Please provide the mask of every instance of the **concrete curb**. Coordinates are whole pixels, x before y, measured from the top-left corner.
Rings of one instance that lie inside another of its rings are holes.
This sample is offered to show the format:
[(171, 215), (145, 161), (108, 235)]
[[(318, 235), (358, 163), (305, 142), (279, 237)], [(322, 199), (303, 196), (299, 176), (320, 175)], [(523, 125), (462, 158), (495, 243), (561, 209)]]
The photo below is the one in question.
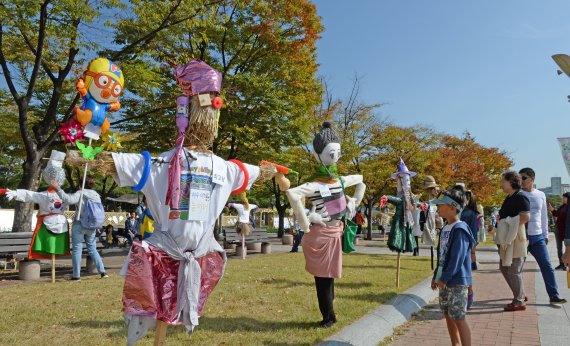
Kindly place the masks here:
[(328, 339), (318, 344), (321, 346), (376, 346), (386, 338), (393, 335), (394, 329), (400, 326), (411, 319), (412, 315), (419, 311), (431, 301), (437, 297), (437, 292), (430, 289), (431, 279), (431, 275), (430, 277), (374, 310)]

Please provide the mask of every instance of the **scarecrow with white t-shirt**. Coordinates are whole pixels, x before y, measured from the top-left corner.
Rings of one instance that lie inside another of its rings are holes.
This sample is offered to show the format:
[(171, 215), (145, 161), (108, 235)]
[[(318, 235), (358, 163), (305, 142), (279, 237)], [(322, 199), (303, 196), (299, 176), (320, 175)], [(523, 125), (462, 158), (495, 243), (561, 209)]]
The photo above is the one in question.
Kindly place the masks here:
[[(260, 175), (261, 168), (265, 178), (270, 170), (233, 160), (227, 161), (215, 155), (208, 150), (216, 136), (220, 109), (221, 73), (200, 60), (194, 59), (189, 64), (176, 67), (175, 76), (184, 93), (177, 101), (177, 120), (178, 134), (175, 148), (152, 158), (146, 150), (140, 154), (112, 153), (113, 176), (120, 186), (132, 186), (134, 190), (144, 193), (148, 207), (153, 215), (155, 232), (151, 238), (134, 242), (122, 272), (126, 276), (123, 293), (123, 309), (128, 327), (128, 343), (132, 344), (146, 335), (149, 328), (157, 324), (156, 340), (165, 336), (167, 324), (183, 324), (190, 334), (197, 325), (207, 299), (223, 275), (226, 261), (225, 252), (214, 237), (214, 225), (231, 194), (239, 194), (250, 188)], [(105, 160), (103, 153), (100, 159)]]
[(233, 203), (228, 203), (228, 207), (235, 209), (238, 213), (238, 220), (236, 223), (237, 232), (241, 237), (242, 254), (242, 258), (245, 258), (246, 253), (245, 248), (245, 237), (252, 232), (252, 226), (250, 220), (250, 213), (254, 210), (258, 208), (258, 205), (250, 204), (247, 198), (245, 192), (240, 195), (244, 203), (245, 204)]

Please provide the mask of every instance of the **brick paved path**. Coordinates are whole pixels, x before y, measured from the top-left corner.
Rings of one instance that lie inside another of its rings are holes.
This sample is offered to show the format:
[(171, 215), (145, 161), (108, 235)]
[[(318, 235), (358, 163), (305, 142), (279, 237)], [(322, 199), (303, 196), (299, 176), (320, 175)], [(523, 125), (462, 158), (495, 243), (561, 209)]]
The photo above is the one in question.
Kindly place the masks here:
[[(491, 262), (482, 262), (479, 271), (474, 272), (475, 303), (467, 317), (472, 333), (472, 344), (484, 346), (497, 345), (540, 345), (537, 312), (535, 304), (535, 273), (538, 269), (535, 262), (527, 262), (525, 266), (524, 281), (526, 293), (529, 299), (526, 311), (510, 312), (503, 312), (503, 306), (511, 302), (512, 294), (499, 270), (497, 261)], [(450, 341), (443, 315), (436, 302), (431, 304), (418, 316), (402, 330), (391, 345), (406, 346), (414, 345), (429, 346), (449, 345)]]

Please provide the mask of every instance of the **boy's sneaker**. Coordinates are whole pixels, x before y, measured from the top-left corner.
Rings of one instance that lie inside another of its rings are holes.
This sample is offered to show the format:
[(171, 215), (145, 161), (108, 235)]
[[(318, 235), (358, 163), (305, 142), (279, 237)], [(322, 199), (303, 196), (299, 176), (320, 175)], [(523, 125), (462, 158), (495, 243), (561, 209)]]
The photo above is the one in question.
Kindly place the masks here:
[(471, 266), (472, 271), (477, 271), (478, 269), (478, 262), (473, 262), (472, 261)]
[(100, 274), (101, 278), (108, 278), (109, 277), (106, 273), (102, 273)]
[(551, 298), (550, 300), (550, 304), (565, 304), (567, 302), (566, 299), (565, 299), (558, 297), (554, 297), (556, 298)]
[(474, 301), (474, 291), (470, 291), (472, 292), (468, 294), (467, 309), (468, 310), (470, 310), (472, 308)]
[(563, 264), (561, 264), (554, 269), (557, 270), (566, 271), (566, 266)]
[(73, 277), (69, 279), (69, 281), (76, 282), (78, 282), (82, 280), (79, 278), (75, 278)]

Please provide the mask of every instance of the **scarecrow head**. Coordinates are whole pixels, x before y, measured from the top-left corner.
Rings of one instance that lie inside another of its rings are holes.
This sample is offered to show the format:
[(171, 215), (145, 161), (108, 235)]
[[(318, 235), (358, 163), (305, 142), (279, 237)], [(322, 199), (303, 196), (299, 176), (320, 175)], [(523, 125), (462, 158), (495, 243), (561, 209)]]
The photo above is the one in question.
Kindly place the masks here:
[(340, 158), (341, 152), (340, 138), (339, 137), (332, 127), (332, 123), (328, 121), (323, 122), (321, 130), (315, 136), (313, 141), (314, 155), (318, 162), (325, 166), (330, 166), (336, 164)]
[(404, 195), (409, 198), (411, 187), (410, 182), (410, 178), (416, 176), (416, 172), (409, 171), (409, 170), (401, 157), (399, 163), (397, 172), (393, 173), (391, 177), (397, 180), (398, 184), (397, 189), (398, 187), (398, 195)]
[(51, 186), (51, 182), (55, 181), (61, 186), (65, 181), (65, 172), (62, 166), (65, 158), (66, 154), (60, 151), (52, 150), (48, 163), (45, 169), (43, 170), (42, 175), (45, 181)]
[(189, 64), (177, 66), (174, 71), (175, 77), (178, 84), (182, 89), (184, 96), (177, 99), (177, 124), (179, 131), (179, 135), (185, 133), (187, 146), (210, 147), (217, 135), (219, 116), (223, 102), (220, 97), (222, 76), (220, 72), (214, 69), (204, 62), (195, 58)]

